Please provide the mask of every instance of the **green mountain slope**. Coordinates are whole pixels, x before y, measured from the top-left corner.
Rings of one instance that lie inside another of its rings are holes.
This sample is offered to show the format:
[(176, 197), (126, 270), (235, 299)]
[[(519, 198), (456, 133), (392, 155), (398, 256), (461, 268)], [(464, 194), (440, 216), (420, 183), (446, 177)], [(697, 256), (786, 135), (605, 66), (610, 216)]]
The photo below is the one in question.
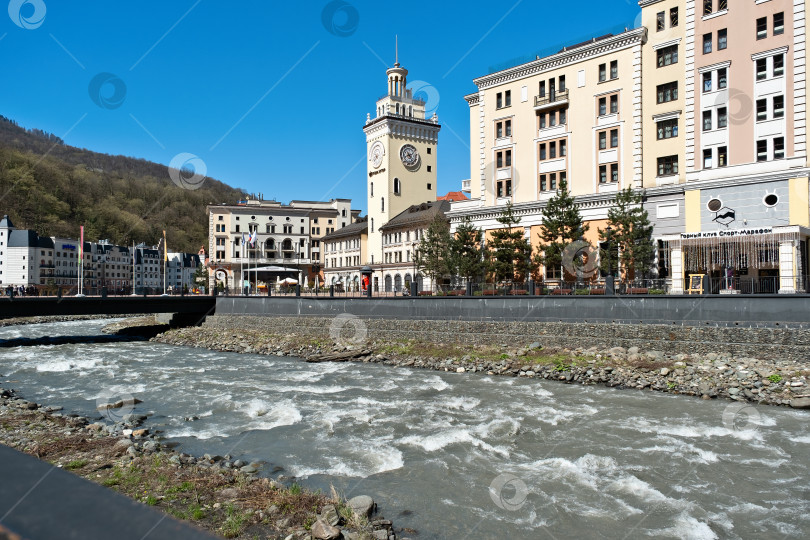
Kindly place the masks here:
[(42, 235), (78, 238), (80, 225), (85, 225), (85, 240), (107, 239), (125, 245), (142, 242), (155, 245), (166, 229), (170, 249), (197, 252), (202, 245), (207, 246), (207, 203), (234, 203), (247, 196), (244, 192), (208, 177), (198, 190), (181, 189), (170, 180), (167, 166), (141, 159), (103, 154), (66, 145), (59, 138), (40, 130), (26, 130), (7, 118), (0, 116), (0, 215), (7, 213), (18, 228), (32, 228)]

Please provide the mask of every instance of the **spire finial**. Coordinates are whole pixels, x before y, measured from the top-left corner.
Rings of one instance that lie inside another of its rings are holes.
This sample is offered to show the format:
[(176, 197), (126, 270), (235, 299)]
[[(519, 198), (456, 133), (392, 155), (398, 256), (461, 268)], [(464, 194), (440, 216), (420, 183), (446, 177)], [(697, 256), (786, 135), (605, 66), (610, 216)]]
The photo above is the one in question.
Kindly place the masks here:
[(398, 56), (398, 35), (395, 35), (395, 67), (399, 67)]

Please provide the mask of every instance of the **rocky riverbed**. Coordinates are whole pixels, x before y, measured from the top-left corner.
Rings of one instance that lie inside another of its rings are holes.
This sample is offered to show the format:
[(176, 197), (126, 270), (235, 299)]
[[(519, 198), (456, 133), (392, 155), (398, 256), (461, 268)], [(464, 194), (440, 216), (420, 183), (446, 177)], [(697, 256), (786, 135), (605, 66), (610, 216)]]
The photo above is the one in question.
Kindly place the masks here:
[(298, 357), (310, 362), (347, 361), (378, 363), (398, 367), (550, 380), (571, 384), (592, 385), (598, 384), (616, 388), (666, 392), (709, 399), (723, 398), (737, 401), (810, 409), (810, 367), (803, 363), (791, 360), (734, 356), (730, 353), (672, 354), (657, 350), (642, 350), (638, 347), (601, 349), (596, 347), (564, 348), (546, 347), (539, 341), (513, 347), (430, 343), (413, 340), (364, 340), (359, 343), (278, 331), (252, 330), (227, 331), (221, 328), (204, 326), (169, 331), (154, 338), (156, 342), (232, 352)]
[(129, 412), (139, 401), (107, 403), (99, 405), (100, 417), (94, 419), (63, 413), (61, 407), (41, 405), (27, 400), (14, 390), (0, 388), (0, 443), (37, 457), (162, 510), (176, 518), (186, 520), (227, 538), (259, 538), (293, 540), (397, 540), (392, 522), (377, 514), (376, 503), (368, 496), (359, 496), (346, 501), (333, 490), (329, 496), (304, 490), (284, 477), (274, 479), (262, 476), (264, 463), (246, 463), (232, 457), (207, 454), (197, 457), (175, 451), (175, 445), (143, 426), (148, 416)]

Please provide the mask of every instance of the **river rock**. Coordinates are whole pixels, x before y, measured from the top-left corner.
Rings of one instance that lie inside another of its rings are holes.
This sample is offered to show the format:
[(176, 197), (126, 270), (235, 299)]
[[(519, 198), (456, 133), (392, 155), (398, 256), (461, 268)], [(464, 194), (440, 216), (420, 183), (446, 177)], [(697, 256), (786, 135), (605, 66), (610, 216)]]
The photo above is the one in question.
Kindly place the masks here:
[(249, 464), (239, 469), (242, 473), (251, 474), (256, 474), (258, 471), (258, 466), (255, 464)]
[(319, 518), (318, 518), (312, 527), (311, 530), (312, 537), (319, 540), (338, 540), (341, 536), (341, 530), (338, 528), (330, 525)]
[(810, 409), (810, 397), (804, 396), (806, 397), (801, 397), (790, 400), (790, 407), (798, 409)]
[(370, 496), (360, 495), (362, 496), (357, 496), (351, 499), (347, 502), (348, 506), (351, 507), (355, 514), (359, 516), (366, 517), (370, 516), (375, 506), (374, 500)]
[(335, 506), (333, 505), (325, 505), (320, 515), (320, 519), (331, 526), (335, 526), (339, 525), (340, 521), (340, 517)]

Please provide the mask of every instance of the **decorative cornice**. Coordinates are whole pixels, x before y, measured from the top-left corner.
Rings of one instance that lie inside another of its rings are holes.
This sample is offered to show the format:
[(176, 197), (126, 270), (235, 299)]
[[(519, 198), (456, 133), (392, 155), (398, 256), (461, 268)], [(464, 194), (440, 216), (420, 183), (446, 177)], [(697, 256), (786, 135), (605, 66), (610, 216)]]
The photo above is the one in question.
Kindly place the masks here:
[(751, 55), (751, 59), (755, 60), (768, 57), (786, 53), (790, 48), (787, 46), (769, 50), (757, 53)]
[(469, 103), (467, 104), (471, 107), (477, 105), (479, 102), (479, 95), (477, 92), (475, 93), (464, 96), (464, 99)]
[(554, 68), (602, 55), (606, 53), (634, 46), (641, 46), (646, 40), (647, 30), (643, 26), (612, 37), (577, 47), (569, 51), (565, 50), (556, 54), (472, 80), (479, 90), (532, 76)]

